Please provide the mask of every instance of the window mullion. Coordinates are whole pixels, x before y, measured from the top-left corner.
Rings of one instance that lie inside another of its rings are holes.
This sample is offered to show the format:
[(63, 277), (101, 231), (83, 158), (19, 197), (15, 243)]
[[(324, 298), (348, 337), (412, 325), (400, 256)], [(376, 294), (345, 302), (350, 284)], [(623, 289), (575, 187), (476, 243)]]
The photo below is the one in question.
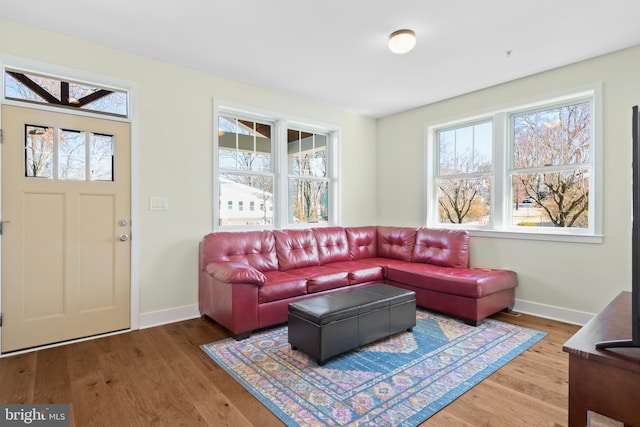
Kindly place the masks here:
[(427, 127), (425, 132), (427, 136), (426, 141), (427, 146), (425, 152), (429, 154), (425, 158), (424, 166), (426, 173), (425, 172), (424, 184), (426, 188), (426, 196), (424, 200), (424, 207), (423, 207), (425, 215), (424, 222), (428, 227), (437, 227), (437, 191), (435, 191), (435, 181), (436, 173), (439, 173), (438, 168), (435, 166), (439, 164), (439, 150), (436, 150), (435, 146), (435, 142), (437, 135), (437, 131)]
[(504, 229), (510, 215), (511, 202), (511, 187), (509, 183), (508, 165), (511, 161), (513, 144), (510, 138), (510, 125), (507, 121), (507, 115), (504, 113), (496, 113), (493, 118), (493, 162), (492, 187), (493, 191), (491, 197), (491, 207), (492, 229)]
[(85, 138), (85, 180), (90, 182), (91, 178), (91, 171), (92, 167), (90, 163), (91, 156), (92, 150), (91, 143), (91, 139), (92, 133), (87, 131), (84, 132)]
[(288, 197), (285, 196), (288, 194), (288, 161), (287, 157), (288, 153), (287, 125), (285, 121), (280, 120), (275, 123), (276, 131), (273, 133), (277, 136), (274, 145), (275, 156), (277, 163), (275, 166), (274, 201), (274, 206), (278, 206), (274, 213), (274, 220), (276, 228), (284, 228), (288, 222)]
[(53, 179), (58, 181), (59, 177), (59, 146), (60, 128), (54, 126), (53, 133), (53, 139), (52, 143), (53, 147)]

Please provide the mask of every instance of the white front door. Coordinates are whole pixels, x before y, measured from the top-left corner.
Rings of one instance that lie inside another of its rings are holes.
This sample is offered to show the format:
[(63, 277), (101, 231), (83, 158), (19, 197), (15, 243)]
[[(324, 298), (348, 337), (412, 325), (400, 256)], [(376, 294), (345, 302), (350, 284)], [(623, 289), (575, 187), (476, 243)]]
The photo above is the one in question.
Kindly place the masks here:
[(130, 125), (124, 122), (4, 105), (2, 109), (2, 237), (2, 353), (6, 352), (130, 328), (130, 220), (131, 216), (130, 173)]

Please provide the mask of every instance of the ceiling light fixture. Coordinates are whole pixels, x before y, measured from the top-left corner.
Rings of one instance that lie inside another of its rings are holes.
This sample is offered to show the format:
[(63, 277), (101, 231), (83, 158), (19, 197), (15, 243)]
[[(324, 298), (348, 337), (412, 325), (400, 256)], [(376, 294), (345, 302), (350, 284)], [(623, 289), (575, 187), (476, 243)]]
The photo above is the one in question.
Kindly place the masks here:
[(397, 54), (403, 54), (408, 52), (413, 49), (416, 43), (415, 31), (408, 29), (401, 29), (394, 32), (390, 34), (388, 43), (389, 49), (393, 52)]

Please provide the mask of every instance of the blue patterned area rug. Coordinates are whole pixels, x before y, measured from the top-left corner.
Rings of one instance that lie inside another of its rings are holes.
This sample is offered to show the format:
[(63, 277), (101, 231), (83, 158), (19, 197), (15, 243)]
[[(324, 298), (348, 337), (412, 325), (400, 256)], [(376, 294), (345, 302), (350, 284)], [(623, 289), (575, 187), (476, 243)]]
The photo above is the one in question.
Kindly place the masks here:
[(201, 346), (205, 352), (288, 426), (351, 426), (364, 425), (387, 426), (414, 426), (424, 421), (544, 337), (545, 333), (490, 319), (484, 321), (476, 328), (457, 320), (418, 310), (416, 326), (411, 333), (405, 332), (328, 360), (321, 366), (300, 351), (291, 350), (285, 326), (258, 333), (245, 340), (237, 341), (231, 338)]

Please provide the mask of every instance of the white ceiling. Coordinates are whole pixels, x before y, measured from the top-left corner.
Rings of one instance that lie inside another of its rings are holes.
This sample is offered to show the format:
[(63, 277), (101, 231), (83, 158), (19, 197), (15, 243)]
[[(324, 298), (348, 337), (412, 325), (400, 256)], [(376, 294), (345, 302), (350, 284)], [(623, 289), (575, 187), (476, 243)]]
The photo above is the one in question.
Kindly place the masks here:
[[(0, 0), (0, 17), (176, 64), (374, 117), (384, 116), (635, 45), (640, 43), (640, 0), (483, 0), (227, 0)], [(387, 47), (388, 34), (400, 28), (412, 28), (417, 34), (417, 48), (405, 55), (392, 54)]]

